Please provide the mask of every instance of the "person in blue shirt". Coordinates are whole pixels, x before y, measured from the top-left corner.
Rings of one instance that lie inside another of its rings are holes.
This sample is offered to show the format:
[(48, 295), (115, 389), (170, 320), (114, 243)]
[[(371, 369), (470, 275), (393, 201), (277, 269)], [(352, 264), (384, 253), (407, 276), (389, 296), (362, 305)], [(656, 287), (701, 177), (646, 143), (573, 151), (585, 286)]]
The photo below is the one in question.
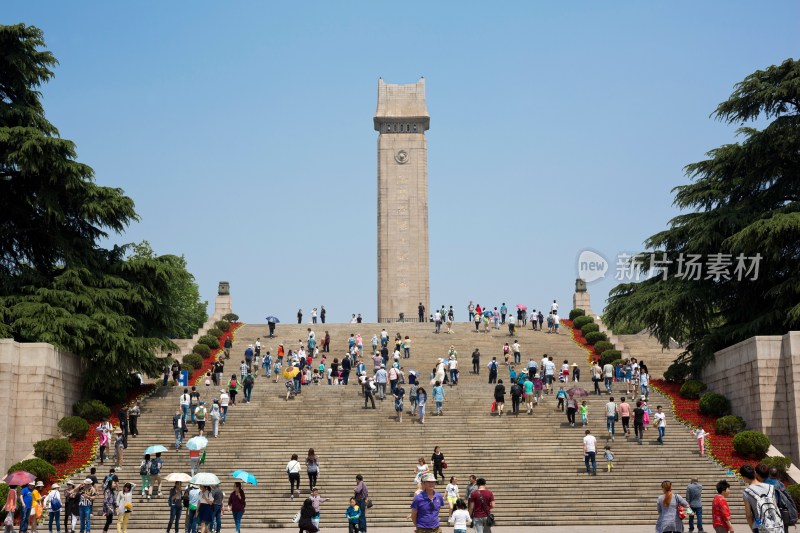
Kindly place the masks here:
[(565, 409), (565, 401), (567, 397), (567, 394), (562, 385), (557, 393), (556, 398), (558, 401), (557, 408), (563, 412)]
[(435, 491), (436, 478), (431, 473), (427, 473), (422, 476), (421, 481), (423, 490), (415, 496), (411, 504), (411, 519), (418, 530), (423, 530), (432, 531), (439, 530), (439, 510), (444, 504), (444, 500), (441, 493)]
[(21, 513), (20, 526), (19, 531), (22, 533), (27, 531), (28, 529), (29, 520), (32, 504), (34, 482), (31, 482), (21, 490), (22, 507)]
[(445, 393), (444, 389), (439, 381), (436, 381), (434, 386), (432, 390), (433, 398), (435, 402), (436, 410), (435, 415), (443, 415), (443, 404), (445, 400)]
[(348, 521), (348, 529), (349, 533), (359, 532), (358, 524), (359, 526), (359, 520), (361, 516), (361, 511), (359, 507), (356, 502), (355, 498), (350, 498), (350, 504), (345, 513), (345, 515)]

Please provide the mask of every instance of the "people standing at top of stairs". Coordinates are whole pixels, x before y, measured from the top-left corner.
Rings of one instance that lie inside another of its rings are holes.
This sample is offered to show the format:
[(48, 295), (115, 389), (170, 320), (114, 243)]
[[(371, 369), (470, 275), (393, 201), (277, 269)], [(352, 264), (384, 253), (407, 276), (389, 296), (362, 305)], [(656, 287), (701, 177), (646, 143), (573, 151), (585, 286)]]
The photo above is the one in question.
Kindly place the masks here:
[(421, 323), (425, 321), (425, 306), (421, 303), (423, 302), (419, 302), (418, 309), (418, 321)]
[(302, 324), (302, 318), (303, 314), (302, 312), (302, 308), (299, 308), (297, 314), (297, 322), (298, 324)]
[(438, 310), (434, 313), (435, 333), (439, 335), (440, 332), (442, 320), (442, 314)]
[(320, 308), (320, 319), (322, 324), (325, 324), (326, 322), (326, 314), (327, 312), (324, 305), (323, 304)]

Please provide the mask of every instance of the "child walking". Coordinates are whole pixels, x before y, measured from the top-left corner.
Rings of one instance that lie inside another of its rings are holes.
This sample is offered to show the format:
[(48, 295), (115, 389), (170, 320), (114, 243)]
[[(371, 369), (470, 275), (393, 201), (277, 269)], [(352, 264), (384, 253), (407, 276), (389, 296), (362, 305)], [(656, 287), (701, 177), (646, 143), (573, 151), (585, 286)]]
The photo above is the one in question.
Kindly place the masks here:
[(556, 398), (558, 401), (557, 408), (563, 412), (565, 409), (565, 401), (567, 397), (567, 394), (562, 385), (557, 393)]
[(582, 426), (586, 426), (588, 423), (588, 406), (586, 401), (584, 400), (581, 404), (579, 408), (580, 413), (582, 421)]
[(704, 456), (705, 450), (705, 438), (707, 434), (703, 428), (701, 424), (697, 429), (692, 431), (693, 434), (697, 440), (699, 452), (699, 456)]
[(463, 499), (458, 499), (456, 503), (456, 510), (451, 515), (448, 520), (448, 523), (453, 525), (454, 528), (453, 533), (467, 533), (467, 525), (472, 523), (472, 520), (467, 509), (467, 505)]
[(607, 464), (606, 467), (608, 472), (611, 472), (613, 468), (614, 455), (609, 445), (605, 446), (604, 456)]

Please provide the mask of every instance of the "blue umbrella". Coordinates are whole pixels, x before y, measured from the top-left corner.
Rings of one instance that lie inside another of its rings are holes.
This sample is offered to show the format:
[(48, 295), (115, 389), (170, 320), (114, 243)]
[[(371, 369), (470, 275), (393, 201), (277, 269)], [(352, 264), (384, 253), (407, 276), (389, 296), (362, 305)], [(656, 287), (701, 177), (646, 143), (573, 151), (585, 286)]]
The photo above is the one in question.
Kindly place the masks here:
[(161, 445), (155, 445), (148, 447), (144, 452), (144, 454), (148, 454), (153, 455), (156, 453), (163, 453), (168, 451), (167, 448)]
[(258, 485), (257, 480), (254, 475), (242, 470), (236, 470), (230, 474), (235, 478), (245, 482), (254, 485)]
[(280, 321), (277, 317), (271, 316), (267, 316), (266, 319), (268, 323), (280, 323)]
[(487, 310), (482, 313), (484, 317), (492, 317), (493, 315), (493, 311), (489, 310)]
[(205, 449), (208, 443), (207, 437), (201, 436), (195, 436), (187, 441), (187, 449), (195, 451)]

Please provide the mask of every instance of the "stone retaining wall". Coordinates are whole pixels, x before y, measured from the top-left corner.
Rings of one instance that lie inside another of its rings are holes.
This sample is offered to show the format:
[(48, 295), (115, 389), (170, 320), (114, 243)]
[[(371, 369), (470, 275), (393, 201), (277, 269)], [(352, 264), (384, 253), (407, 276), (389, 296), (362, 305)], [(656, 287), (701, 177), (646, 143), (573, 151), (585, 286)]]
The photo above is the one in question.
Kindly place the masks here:
[(796, 463), (800, 462), (800, 331), (793, 331), (781, 336), (756, 336), (717, 352), (713, 361), (704, 369), (702, 378), (710, 390), (727, 396), (732, 402), (734, 414), (741, 416), (747, 423), (747, 428), (764, 432), (776, 447), (781, 450)]
[(46, 343), (19, 343), (9, 339), (0, 339), (0, 404), (3, 408), (0, 412), (0, 465), (4, 471), (12, 464), (29, 456), (35, 442), (42, 439), (60, 436), (56, 424), (62, 417), (71, 414), (71, 406), (81, 398), (81, 376), (82, 364), (79, 358), (72, 353), (61, 351)]

